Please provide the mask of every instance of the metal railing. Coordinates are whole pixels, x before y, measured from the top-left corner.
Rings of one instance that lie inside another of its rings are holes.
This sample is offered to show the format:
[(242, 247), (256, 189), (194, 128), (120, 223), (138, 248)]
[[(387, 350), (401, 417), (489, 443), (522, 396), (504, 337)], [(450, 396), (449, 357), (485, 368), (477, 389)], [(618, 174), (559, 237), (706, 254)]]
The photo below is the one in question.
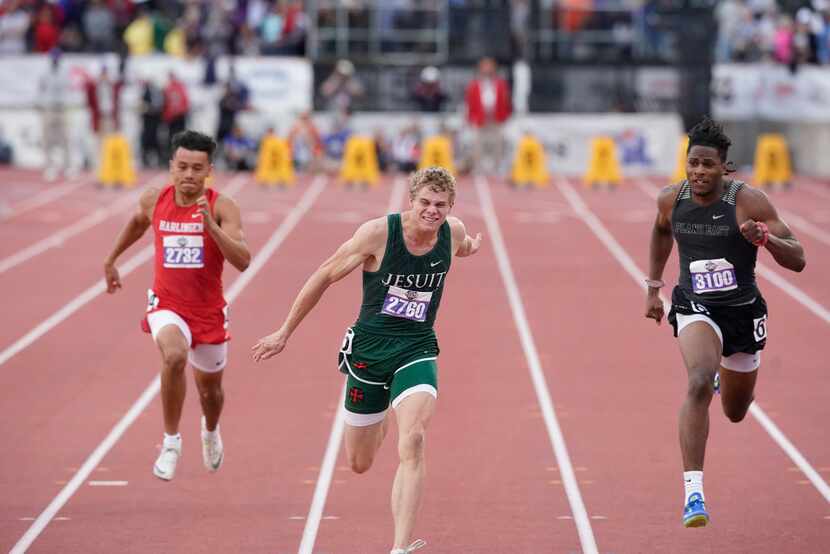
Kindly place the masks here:
[(393, 0), (353, 0), (349, 2), (341, 0), (310, 0), (307, 4), (310, 25), (307, 42), (307, 51), (312, 60), (324, 62), (345, 58), (360, 63), (402, 64), (445, 64), (449, 57), (448, 4), (445, 0), (422, 0), (403, 7)]

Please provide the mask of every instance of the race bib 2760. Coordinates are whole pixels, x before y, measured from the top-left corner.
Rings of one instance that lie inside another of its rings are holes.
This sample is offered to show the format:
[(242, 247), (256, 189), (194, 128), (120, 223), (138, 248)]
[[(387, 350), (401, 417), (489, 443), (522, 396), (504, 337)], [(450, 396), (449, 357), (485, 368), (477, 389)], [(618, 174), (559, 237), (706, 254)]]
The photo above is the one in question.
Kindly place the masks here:
[(420, 322), (425, 322), (432, 296), (432, 292), (423, 292), (408, 290), (393, 286), (390, 286), (383, 303), (382, 313), (388, 315), (407, 319)]

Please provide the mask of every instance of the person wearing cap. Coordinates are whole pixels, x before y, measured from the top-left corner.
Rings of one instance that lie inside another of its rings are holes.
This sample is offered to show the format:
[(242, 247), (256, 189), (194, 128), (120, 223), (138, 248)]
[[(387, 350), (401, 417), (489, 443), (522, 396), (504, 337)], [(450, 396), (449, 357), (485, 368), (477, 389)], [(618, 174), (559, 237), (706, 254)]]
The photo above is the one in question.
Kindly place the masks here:
[(354, 76), (355, 68), (351, 61), (344, 59), (340, 59), (336, 64), (334, 70), (326, 79), (321, 86), (320, 91), (330, 109), (344, 118), (351, 110), (352, 103), (356, 97), (361, 97), (364, 93), (364, 88), (360, 81)]
[(440, 112), (447, 99), (447, 95), (443, 90), (440, 83), (441, 72), (435, 66), (427, 66), (421, 71), (419, 80), (416, 84), (412, 92), (412, 99), (417, 104), (420, 111), (429, 112)]

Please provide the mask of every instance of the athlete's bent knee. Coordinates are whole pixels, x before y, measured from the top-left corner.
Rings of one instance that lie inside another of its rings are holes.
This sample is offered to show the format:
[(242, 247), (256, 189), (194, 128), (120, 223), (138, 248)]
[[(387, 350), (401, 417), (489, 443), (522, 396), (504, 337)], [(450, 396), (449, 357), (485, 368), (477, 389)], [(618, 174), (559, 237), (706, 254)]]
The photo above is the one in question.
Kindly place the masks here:
[(713, 394), (713, 381), (708, 372), (703, 370), (689, 372), (687, 396), (694, 401), (703, 402), (710, 401)]
[(187, 352), (188, 351), (176, 348), (169, 348), (162, 353), (162, 358), (165, 369), (172, 371), (181, 371), (183, 372), (187, 362)]
[(401, 461), (419, 461), (423, 457), (425, 437), (425, 429), (419, 425), (411, 428), (400, 437), (399, 444), (399, 454)]

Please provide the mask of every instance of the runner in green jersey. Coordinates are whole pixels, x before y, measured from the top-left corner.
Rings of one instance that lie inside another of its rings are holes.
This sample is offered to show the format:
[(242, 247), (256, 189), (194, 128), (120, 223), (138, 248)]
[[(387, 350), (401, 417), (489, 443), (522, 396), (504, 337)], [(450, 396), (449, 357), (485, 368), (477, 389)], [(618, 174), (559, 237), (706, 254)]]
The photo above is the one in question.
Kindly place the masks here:
[(387, 431), (386, 411), (390, 405), (395, 409), (399, 432), (398, 447), (400, 462), (394, 481), (391, 501), (395, 528), (393, 554), (402, 554), (422, 545), (423, 540), (409, 544), (421, 495), (425, 473), (424, 446), (425, 431), (435, 408), (437, 396), (437, 357), (439, 350), (433, 327), (453, 255), (463, 257), (476, 253), (481, 246), (481, 234), (470, 237), (460, 219), (448, 216), (455, 199), (455, 179), (445, 169), (433, 167), (416, 172), (410, 182), (410, 209), (368, 221), (310, 276), (295, 300), (282, 326), (252, 347), (254, 361), (265, 360), (281, 352), (295, 329), (318, 302), (327, 288), (359, 267), (363, 266), (363, 300), (357, 322), (348, 329), (339, 353), (339, 369), (347, 375), (345, 444), (350, 467), (359, 474), (370, 468)]

